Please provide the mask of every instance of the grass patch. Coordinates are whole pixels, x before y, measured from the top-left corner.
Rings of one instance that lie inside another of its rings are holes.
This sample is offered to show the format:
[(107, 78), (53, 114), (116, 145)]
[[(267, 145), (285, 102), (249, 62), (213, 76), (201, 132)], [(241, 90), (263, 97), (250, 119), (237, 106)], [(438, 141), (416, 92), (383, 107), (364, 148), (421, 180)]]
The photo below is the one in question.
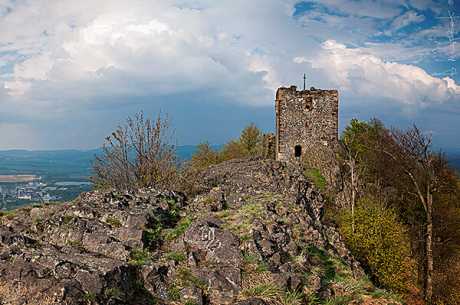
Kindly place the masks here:
[(187, 217), (185, 217), (178, 222), (175, 228), (171, 229), (166, 229), (165, 232), (166, 232), (165, 237), (166, 240), (170, 241), (174, 240), (185, 233), (185, 231), (189, 228), (192, 223), (191, 219)]
[(242, 295), (247, 298), (254, 297), (258, 297), (264, 299), (272, 300), (277, 299), (281, 295), (282, 291), (279, 286), (276, 285), (272, 283), (263, 283), (265, 284), (261, 284), (251, 287), (247, 288), (242, 291)]
[(298, 291), (286, 291), (282, 296), (280, 300), (280, 303), (284, 305), (300, 305), (304, 304), (303, 302), (304, 298), (304, 294), (302, 292)]
[(72, 215), (64, 215), (62, 218), (62, 223), (63, 225), (67, 225), (71, 223), (74, 219), (75, 217)]
[(111, 288), (105, 289), (104, 294), (105, 297), (109, 299), (111, 299), (122, 300), (123, 296), (123, 292), (118, 288), (116, 287)]
[(199, 288), (205, 291), (208, 287), (207, 282), (202, 279), (194, 275), (190, 269), (186, 267), (183, 267), (178, 270), (178, 278), (181, 282), (183, 287), (188, 286), (194, 286)]
[(117, 218), (113, 216), (108, 216), (105, 222), (111, 226), (115, 228), (119, 228), (122, 227), (122, 222)]
[(128, 263), (135, 266), (140, 266), (145, 265), (151, 262), (151, 253), (148, 251), (144, 249), (133, 249), (130, 254), (130, 259)]
[(354, 299), (353, 296), (339, 296), (331, 298), (330, 298), (321, 303), (327, 305), (346, 305), (350, 303)]
[(172, 260), (176, 262), (177, 263), (182, 262), (186, 260), (186, 255), (184, 253), (180, 252), (173, 251), (166, 254), (165, 257), (168, 260)]
[(84, 296), (83, 297), (84, 300), (87, 301), (91, 302), (96, 301), (96, 294), (94, 293), (89, 292), (85, 292)]
[(264, 216), (265, 209), (263, 203), (257, 201), (258, 198), (252, 198), (252, 202), (249, 202), (237, 210), (232, 210), (231, 212), (228, 210), (217, 213), (217, 216), (225, 222), (225, 228), (230, 230), (237, 236), (246, 238), (250, 238), (251, 234), (250, 234), (253, 223), (255, 219), (260, 218)]
[(174, 284), (170, 286), (167, 291), (168, 297), (171, 301), (179, 301), (181, 296), (181, 291), (179, 287)]
[(263, 261), (261, 261), (257, 255), (252, 254), (248, 252), (243, 252), (242, 257), (243, 255), (244, 271), (248, 273), (260, 273), (267, 272), (269, 268), (267, 263)]
[(16, 211), (12, 210), (10, 211), (0, 211), (0, 217), (4, 217), (8, 219), (12, 219), (16, 214)]
[(321, 173), (319, 169), (313, 168), (309, 168), (305, 170), (304, 174), (319, 190), (323, 191), (326, 189), (327, 183), (325, 178)]
[(322, 277), (321, 279), (324, 285), (334, 280), (336, 276), (336, 261), (335, 261), (323, 250), (316, 247), (316, 246), (311, 245), (307, 248), (307, 252), (309, 256), (316, 257), (321, 261), (321, 269)]

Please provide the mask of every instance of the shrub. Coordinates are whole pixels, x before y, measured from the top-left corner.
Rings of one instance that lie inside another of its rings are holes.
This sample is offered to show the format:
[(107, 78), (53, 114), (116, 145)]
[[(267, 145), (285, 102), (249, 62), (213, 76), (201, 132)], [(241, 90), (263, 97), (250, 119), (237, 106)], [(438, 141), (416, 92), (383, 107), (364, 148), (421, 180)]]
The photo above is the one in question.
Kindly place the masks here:
[(204, 169), (211, 165), (216, 164), (220, 162), (220, 157), (218, 152), (213, 150), (209, 144), (210, 143), (203, 143), (198, 145), (197, 150), (192, 157), (190, 161), (190, 166), (195, 169), (199, 170)]
[(174, 251), (166, 254), (165, 257), (168, 260), (172, 260), (176, 262), (182, 262), (186, 260), (186, 255), (183, 253)]
[(244, 154), (252, 156), (261, 154), (262, 150), (263, 136), (260, 130), (256, 126), (256, 125), (252, 123), (242, 131), (239, 141)]
[(140, 266), (145, 265), (151, 262), (151, 256), (150, 252), (144, 249), (133, 249), (130, 254), (130, 257), (129, 264), (136, 266)]
[(313, 168), (307, 168), (304, 173), (306, 177), (310, 179), (313, 183), (319, 190), (323, 191), (326, 189), (327, 183), (325, 178), (321, 173), (319, 169)]
[(396, 214), (392, 209), (386, 208), (377, 203), (374, 198), (364, 197), (359, 201), (355, 211), (355, 231), (353, 232), (352, 227), (351, 212), (347, 210), (343, 211), (339, 221), (340, 223), (340, 230), (354, 256), (360, 260), (371, 273), (372, 279), (382, 286), (397, 291), (403, 291), (410, 279), (408, 272), (408, 264), (410, 264), (410, 244), (405, 228), (398, 220)]
[(275, 300), (279, 298), (279, 297), (282, 293), (282, 291), (280, 287), (273, 283), (263, 283), (258, 285), (245, 289), (242, 291), (242, 295), (246, 297), (257, 297), (262, 298), (268, 300)]
[(104, 141), (102, 154), (96, 157), (93, 166), (94, 175), (92, 178), (96, 188), (111, 188), (125, 190), (138, 188), (155, 186), (159, 188), (168, 188), (173, 186), (176, 182), (177, 177), (176, 158), (174, 146), (170, 145), (170, 134), (168, 130), (169, 126), (168, 121), (159, 115), (154, 122), (149, 119), (145, 119), (143, 113), (139, 112), (133, 119), (129, 117), (124, 125), (119, 127), (109, 136)]
[(113, 216), (109, 216), (108, 218), (107, 216), (106, 223), (115, 228), (119, 228), (122, 227), (123, 224), (122, 223), (119, 219)]
[(243, 129), (239, 138), (235, 140), (232, 140), (225, 144), (221, 151), (214, 151), (207, 142), (199, 145), (197, 150), (186, 168), (186, 173), (204, 169), (211, 165), (217, 164), (221, 162), (233, 159), (255, 156), (260, 156), (265, 153), (268, 157), (269, 152), (264, 152), (264, 145), (268, 145), (268, 138), (264, 140), (264, 134), (253, 124), (251, 124)]
[(182, 235), (188, 228), (192, 223), (192, 220), (189, 218), (182, 218), (177, 224), (175, 228), (166, 230), (166, 234), (165, 239), (169, 241), (173, 240)]

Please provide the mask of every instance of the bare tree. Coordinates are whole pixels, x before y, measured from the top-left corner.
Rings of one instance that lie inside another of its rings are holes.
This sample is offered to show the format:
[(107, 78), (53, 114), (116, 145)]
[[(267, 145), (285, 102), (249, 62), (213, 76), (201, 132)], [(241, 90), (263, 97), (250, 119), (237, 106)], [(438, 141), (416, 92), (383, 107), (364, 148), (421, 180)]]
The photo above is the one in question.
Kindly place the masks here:
[(425, 297), (427, 303), (431, 303), (433, 292), (433, 198), (433, 194), (438, 192), (441, 182), (439, 178), (442, 171), (447, 168), (445, 160), (442, 155), (431, 152), (431, 136), (424, 135), (414, 124), (413, 128), (406, 131), (394, 130), (386, 136), (390, 137), (386, 143), (394, 143), (381, 148), (382, 151), (392, 159), (408, 179), (410, 187), (407, 192), (415, 197), (422, 206), (425, 213), (424, 224), (425, 222), (424, 254), (425, 262), (424, 275)]
[(354, 214), (358, 189), (358, 185), (359, 181), (360, 173), (358, 168), (357, 159), (359, 152), (355, 150), (355, 151), (350, 147), (350, 143), (344, 140), (343, 146), (345, 153), (345, 158), (344, 162), (349, 169), (350, 173), (350, 178), (351, 200), (350, 204), (351, 208), (352, 224), (352, 232), (355, 233), (355, 219)]
[(177, 175), (175, 148), (170, 144), (171, 136), (169, 129), (169, 123), (167, 119), (163, 119), (159, 114), (155, 121), (144, 118), (143, 111), (134, 116), (134, 118), (129, 117), (124, 125), (120, 126), (109, 136), (105, 140), (102, 150), (102, 154), (96, 157), (93, 166), (94, 174), (92, 178), (97, 187), (125, 190), (136, 188), (154, 186), (160, 188), (164, 188), (171, 187), (175, 182)]

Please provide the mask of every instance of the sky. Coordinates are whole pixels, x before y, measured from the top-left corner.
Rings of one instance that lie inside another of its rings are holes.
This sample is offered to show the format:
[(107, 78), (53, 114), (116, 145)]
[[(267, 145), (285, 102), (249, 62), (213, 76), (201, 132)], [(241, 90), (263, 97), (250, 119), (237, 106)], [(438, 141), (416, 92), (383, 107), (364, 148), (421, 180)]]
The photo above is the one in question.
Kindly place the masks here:
[(341, 129), (353, 118), (365, 120), (376, 117), (389, 126), (405, 128), (415, 123), (426, 133), (432, 134), (436, 148), (460, 151), (460, 0), (324, 0), (320, 1), (266, 0), (0, 0), (0, 149), (89, 149), (99, 147), (106, 136), (127, 118), (142, 110), (148, 116), (167, 115), (170, 119), (177, 145), (197, 144), (206, 141), (213, 144), (221, 144), (238, 135), (243, 127), (253, 122), (265, 131), (274, 131), (274, 98), (277, 87), (295, 85), (302, 87), (304, 72), (307, 76), (307, 87), (339, 90), (340, 98), (339, 124)]

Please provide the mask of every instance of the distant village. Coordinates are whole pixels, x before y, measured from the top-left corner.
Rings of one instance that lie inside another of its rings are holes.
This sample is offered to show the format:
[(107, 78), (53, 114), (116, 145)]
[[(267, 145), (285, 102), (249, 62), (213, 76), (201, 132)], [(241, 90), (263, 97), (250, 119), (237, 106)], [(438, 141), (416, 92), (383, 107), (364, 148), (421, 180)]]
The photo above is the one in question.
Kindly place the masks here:
[(37, 177), (34, 181), (22, 182), (0, 182), (0, 210), (6, 210), (29, 203), (47, 203), (72, 199), (83, 191), (89, 190), (91, 183), (87, 182), (50, 182), (46, 183), (41, 177)]

